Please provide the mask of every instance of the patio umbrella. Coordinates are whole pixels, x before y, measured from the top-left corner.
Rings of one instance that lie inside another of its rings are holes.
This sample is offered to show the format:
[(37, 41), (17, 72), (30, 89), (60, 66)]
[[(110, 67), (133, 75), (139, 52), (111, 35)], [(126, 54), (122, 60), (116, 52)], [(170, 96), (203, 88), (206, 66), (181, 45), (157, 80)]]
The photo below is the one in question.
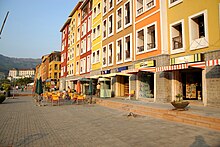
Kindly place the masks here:
[(44, 92), (43, 91), (42, 81), (41, 76), (39, 80), (37, 80), (36, 88), (36, 92), (39, 96), (40, 95)]
[(80, 93), (81, 91), (80, 81), (78, 79), (77, 84), (77, 90), (76, 88), (77, 93)]
[(89, 84), (89, 95), (92, 95), (93, 93), (93, 88), (92, 85), (93, 87), (92, 83), (92, 79), (90, 79)]
[(34, 90), (33, 90), (36, 94), (37, 92), (37, 86), (39, 82), (37, 78), (34, 86)]

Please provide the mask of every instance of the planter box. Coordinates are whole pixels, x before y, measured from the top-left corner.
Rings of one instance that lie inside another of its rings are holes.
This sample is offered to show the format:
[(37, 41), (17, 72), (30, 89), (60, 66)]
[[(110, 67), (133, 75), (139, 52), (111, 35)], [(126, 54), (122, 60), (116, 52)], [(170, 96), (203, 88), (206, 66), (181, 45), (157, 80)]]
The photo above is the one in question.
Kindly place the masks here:
[(189, 104), (189, 102), (187, 101), (183, 102), (171, 102), (171, 104), (176, 108), (174, 109), (181, 110), (187, 110), (185, 109)]

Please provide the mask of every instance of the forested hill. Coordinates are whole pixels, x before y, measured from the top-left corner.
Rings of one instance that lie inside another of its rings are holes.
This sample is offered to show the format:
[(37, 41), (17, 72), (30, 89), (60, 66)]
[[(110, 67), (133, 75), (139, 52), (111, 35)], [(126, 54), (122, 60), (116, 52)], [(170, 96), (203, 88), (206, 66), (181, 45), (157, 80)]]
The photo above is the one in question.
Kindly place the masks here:
[(5, 56), (0, 54), (0, 72), (4, 72), (7, 76), (9, 70), (13, 68), (22, 69), (24, 69), (35, 68), (37, 64), (41, 63), (41, 59), (24, 58), (14, 58)]

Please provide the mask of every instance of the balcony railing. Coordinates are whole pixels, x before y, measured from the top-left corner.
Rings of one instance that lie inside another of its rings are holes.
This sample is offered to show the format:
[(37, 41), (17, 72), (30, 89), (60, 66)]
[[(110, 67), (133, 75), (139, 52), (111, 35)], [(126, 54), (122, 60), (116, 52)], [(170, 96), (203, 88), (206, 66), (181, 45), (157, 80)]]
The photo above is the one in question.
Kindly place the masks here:
[(173, 38), (172, 37), (173, 45), (173, 49), (183, 48), (181, 47), (183, 47), (182, 40), (182, 36), (178, 36)]
[(147, 6), (147, 8), (149, 8), (153, 6), (154, 6), (154, 0), (152, 0), (146, 4)]
[(153, 43), (147, 43), (148, 49), (151, 49), (156, 47), (155, 42), (151, 42)]
[(143, 52), (144, 50), (144, 46), (139, 46), (138, 48), (137, 46), (138, 52)]
[(137, 14), (139, 14), (143, 12), (143, 6), (141, 7), (137, 10)]

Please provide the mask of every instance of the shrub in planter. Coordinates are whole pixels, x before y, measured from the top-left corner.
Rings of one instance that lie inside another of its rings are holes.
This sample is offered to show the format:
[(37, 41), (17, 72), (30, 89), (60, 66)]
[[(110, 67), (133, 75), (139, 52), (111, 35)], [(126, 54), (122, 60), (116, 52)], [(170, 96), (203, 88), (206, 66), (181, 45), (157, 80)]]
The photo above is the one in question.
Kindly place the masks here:
[(1, 94), (0, 95), (0, 103), (1, 103), (6, 99), (5, 95)]
[(177, 94), (176, 96), (176, 100), (170, 103), (175, 107), (176, 110), (188, 110), (186, 108), (189, 104), (189, 102), (187, 101), (183, 101), (182, 97), (184, 96), (181, 94)]

